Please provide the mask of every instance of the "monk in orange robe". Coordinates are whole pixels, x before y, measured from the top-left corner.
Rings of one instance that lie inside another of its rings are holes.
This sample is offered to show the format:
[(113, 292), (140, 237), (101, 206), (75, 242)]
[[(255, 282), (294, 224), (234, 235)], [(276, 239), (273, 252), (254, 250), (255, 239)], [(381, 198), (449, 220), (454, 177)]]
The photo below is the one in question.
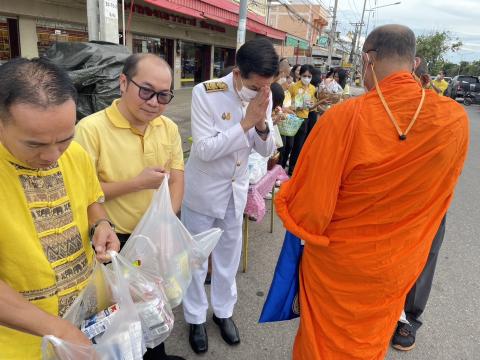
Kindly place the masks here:
[(304, 147), (292, 178), (282, 186), (276, 201), (277, 211), (287, 229), (306, 242), (300, 268), (300, 325), (293, 349), (293, 359), (298, 360), (364, 360), (383, 359), (405, 302), (406, 295), (423, 269), (435, 234), (452, 200), (454, 189), (463, 166), (468, 146), (468, 118), (462, 107), (452, 100), (422, 88), (412, 75), (415, 64), (415, 36), (409, 28), (398, 25), (387, 25), (377, 28), (367, 37), (362, 53), (364, 80), (368, 92), (364, 95), (344, 102), (333, 107), (320, 118)]

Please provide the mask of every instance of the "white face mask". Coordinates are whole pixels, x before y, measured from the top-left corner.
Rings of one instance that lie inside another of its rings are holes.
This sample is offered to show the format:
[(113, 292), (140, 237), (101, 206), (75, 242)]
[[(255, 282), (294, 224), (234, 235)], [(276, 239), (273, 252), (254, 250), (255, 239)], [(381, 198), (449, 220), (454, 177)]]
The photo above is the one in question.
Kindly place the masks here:
[(249, 102), (251, 101), (257, 96), (258, 92), (248, 88), (244, 86), (241, 77), (239, 77), (240, 81), (240, 82), (242, 86), (240, 91), (238, 91), (238, 95), (240, 96), (241, 100), (245, 102)]
[(301, 77), (301, 80), (304, 85), (306, 85), (310, 84), (311, 80), (311, 77)]

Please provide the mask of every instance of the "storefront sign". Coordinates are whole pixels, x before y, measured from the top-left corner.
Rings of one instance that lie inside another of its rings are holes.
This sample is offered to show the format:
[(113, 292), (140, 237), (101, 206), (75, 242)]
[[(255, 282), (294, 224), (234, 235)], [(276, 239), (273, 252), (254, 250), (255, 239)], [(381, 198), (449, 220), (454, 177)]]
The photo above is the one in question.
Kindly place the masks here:
[(321, 46), (322, 47), (326, 47), (328, 44), (328, 36), (326, 35), (322, 35), (318, 37), (317, 45)]
[(305, 50), (309, 48), (309, 43), (305, 40), (297, 39), (287, 35), (285, 45), (288, 46), (299, 48)]
[(104, 16), (110, 19), (112, 19), (117, 20), (118, 18), (117, 4), (115, 0), (104, 0), (103, 6), (104, 6), (103, 12)]
[[(133, 9), (133, 13), (137, 13), (137, 14), (151, 17), (155, 17), (160, 19), (182, 24), (196, 27), (198, 26), (204, 29), (225, 33), (226, 29), (223, 27), (218, 25), (212, 24), (202, 20), (197, 22), (197, 19), (169, 13), (158, 9), (153, 9), (147, 6), (136, 4), (134, 3)], [(130, 12), (131, 5), (130, 3), (125, 3), (125, 10)]]

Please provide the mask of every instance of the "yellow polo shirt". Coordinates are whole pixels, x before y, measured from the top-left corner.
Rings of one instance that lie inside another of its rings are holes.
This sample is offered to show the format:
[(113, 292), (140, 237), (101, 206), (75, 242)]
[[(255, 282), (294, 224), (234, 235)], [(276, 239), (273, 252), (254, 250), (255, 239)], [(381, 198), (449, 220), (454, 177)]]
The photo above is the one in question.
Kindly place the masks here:
[[(171, 169), (184, 170), (184, 164), (180, 133), (176, 124), (165, 116), (160, 116), (151, 121), (143, 135), (136, 130), (120, 112), (118, 108), (119, 99), (116, 99), (110, 107), (86, 117), (77, 124), (75, 139), (83, 146), (93, 159), (100, 182), (114, 182), (130, 180), (135, 177), (147, 167), (158, 166), (165, 166), (169, 161), (170, 165), (167, 171)], [(138, 192), (130, 193), (105, 202), (106, 211), (120, 233), (131, 234), (150, 204), (154, 190), (143, 190)]]
[(444, 95), (445, 92), (448, 87), (448, 82), (443, 79), (442, 80), (438, 80), (434, 79), (432, 82), (435, 87), (441, 90), (441, 91), (440, 95)]

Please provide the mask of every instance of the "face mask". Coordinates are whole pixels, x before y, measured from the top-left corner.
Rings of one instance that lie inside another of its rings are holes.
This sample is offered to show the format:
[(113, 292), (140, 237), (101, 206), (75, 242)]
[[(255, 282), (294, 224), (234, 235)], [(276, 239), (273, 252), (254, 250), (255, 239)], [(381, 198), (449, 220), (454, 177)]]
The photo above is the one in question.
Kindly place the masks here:
[(241, 77), (239, 77), (240, 81), (240, 82), (242, 86), (240, 91), (238, 91), (238, 95), (240, 96), (241, 100), (245, 102), (249, 102), (251, 101), (257, 96), (258, 92), (248, 88), (244, 86)]
[(281, 85), (282, 85), (287, 82), (287, 81), (286, 77), (283, 77), (279, 78), (277, 82)]
[(311, 78), (309, 77), (302, 77), (301, 80), (304, 85), (306, 85), (310, 84), (311, 80)]

